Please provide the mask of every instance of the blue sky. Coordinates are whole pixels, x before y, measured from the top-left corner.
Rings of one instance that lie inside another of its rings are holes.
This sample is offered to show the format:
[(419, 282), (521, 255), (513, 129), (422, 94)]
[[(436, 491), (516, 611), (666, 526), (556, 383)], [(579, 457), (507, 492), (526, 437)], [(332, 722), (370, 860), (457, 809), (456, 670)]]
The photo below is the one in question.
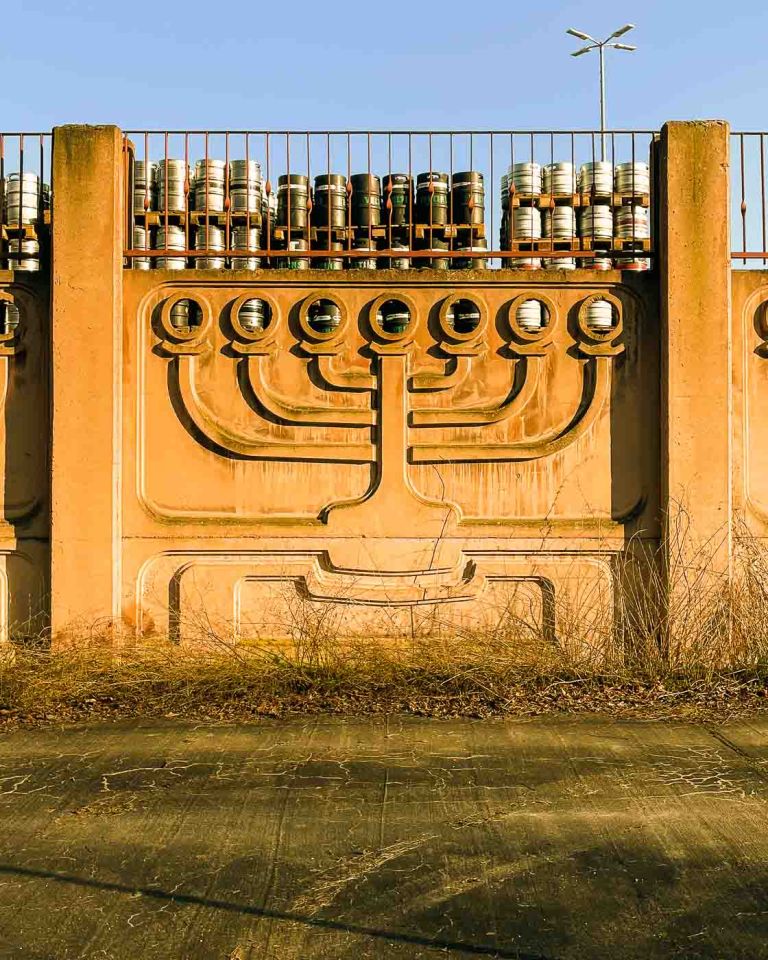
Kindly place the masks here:
[(215, 4), (196, 0), (116, 3), (111, 0), (25, 0), (4, 5), (0, 128), (35, 130), (66, 122), (113, 122), (125, 128), (165, 127), (334, 128), (549, 128), (593, 127), (597, 124), (597, 63), (594, 55), (574, 60), (567, 55), (578, 44), (563, 33), (569, 25), (599, 36), (628, 21), (636, 21), (637, 54), (610, 52), (608, 67), (608, 126), (656, 128), (667, 118), (724, 117), (737, 128), (762, 129), (768, 126), (766, 114), (768, 3), (742, 0), (726, 6), (706, 0), (648, 0), (644, 3), (545, 2), (423, 3), (295, 2), (268, 6), (236, 0)]

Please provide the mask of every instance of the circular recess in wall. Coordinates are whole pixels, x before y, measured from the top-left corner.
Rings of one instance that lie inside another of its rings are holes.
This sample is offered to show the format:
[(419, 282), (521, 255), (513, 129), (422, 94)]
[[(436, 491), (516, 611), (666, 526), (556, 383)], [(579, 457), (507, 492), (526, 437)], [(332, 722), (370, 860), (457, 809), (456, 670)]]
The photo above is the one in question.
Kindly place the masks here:
[(273, 333), (278, 319), (278, 309), (274, 300), (260, 291), (258, 294), (248, 293), (240, 296), (230, 304), (229, 313), (230, 324), (237, 338), (246, 342), (256, 342)]
[(405, 295), (398, 292), (397, 297), (387, 293), (380, 296), (370, 305), (368, 315), (369, 325), (375, 338), (383, 342), (394, 343), (411, 337), (415, 334), (418, 323), (418, 315), (413, 301)]
[(162, 304), (160, 312), (160, 324), (165, 335), (171, 340), (178, 342), (201, 339), (211, 326), (212, 313), (210, 305), (206, 298), (196, 291), (193, 297), (186, 291), (173, 293), (167, 297)]
[(580, 332), (587, 339), (596, 342), (604, 342), (614, 340), (621, 332), (623, 328), (623, 314), (621, 301), (610, 293), (600, 293), (587, 298), (579, 306), (577, 314), (577, 324)]
[(299, 315), (299, 325), (302, 332), (309, 341), (320, 342), (334, 340), (342, 336), (346, 329), (348, 321), (347, 311), (343, 301), (340, 302), (336, 295), (326, 290), (320, 290), (306, 298), (300, 306)]
[(536, 294), (524, 294), (517, 297), (510, 303), (508, 310), (508, 325), (513, 336), (520, 342), (530, 343), (551, 338), (558, 322), (558, 311), (550, 298), (536, 291)]
[(475, 340), (484, 334), (488, 323), (488, 312), (485, 303), (475, 295), (471, 298), (463, 294), (458, 294), (446, 298), (441, 306), (438, 317), (441, 332), (447, 340), (458, 342)]

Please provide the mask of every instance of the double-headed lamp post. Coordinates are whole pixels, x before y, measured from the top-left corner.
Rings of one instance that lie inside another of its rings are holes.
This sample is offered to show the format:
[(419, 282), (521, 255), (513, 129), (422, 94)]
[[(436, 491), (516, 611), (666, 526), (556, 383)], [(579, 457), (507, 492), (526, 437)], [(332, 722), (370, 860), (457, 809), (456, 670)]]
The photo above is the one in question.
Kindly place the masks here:
[(588, 45), (571, 54), (574, 58), (588, 53), (593, 50), (597, 50), (599, 54), (600, 100), (601, 160), (606, 161), (605, 116), (605, 81), (604, 52), (607, 47), (630, 52), (637, 50), (636, 46), (613, 42), (634, 28), (634, 24), (626, 24), (601, 41), (595, 39), (586, 33), (570, 28), (565, 32), (581, 40), (589, 41)]

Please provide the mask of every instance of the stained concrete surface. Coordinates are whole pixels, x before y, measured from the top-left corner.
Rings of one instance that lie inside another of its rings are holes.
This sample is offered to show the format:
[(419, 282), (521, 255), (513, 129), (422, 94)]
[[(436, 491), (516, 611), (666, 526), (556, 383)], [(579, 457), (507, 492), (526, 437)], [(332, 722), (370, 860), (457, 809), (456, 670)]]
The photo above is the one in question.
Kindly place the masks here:
[(0, 957), (247, 960), (469, 957), (533, 958), (768, 958), (768, 720), (716, 726), (599, 720), (461, 721), (392, 718), (385, 720), (268, 721), (248, 726), (217, 726), (165, 720), (10, 732), (0, 739)]

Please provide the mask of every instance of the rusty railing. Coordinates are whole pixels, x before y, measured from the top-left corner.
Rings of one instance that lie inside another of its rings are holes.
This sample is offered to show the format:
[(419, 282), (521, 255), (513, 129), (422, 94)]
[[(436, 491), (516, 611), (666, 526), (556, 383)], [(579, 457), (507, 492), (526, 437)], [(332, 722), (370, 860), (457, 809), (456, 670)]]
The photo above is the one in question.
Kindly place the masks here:
[(35, 132), (0, 132), (0, 268), (33, 271), (39, 270), (41, 260), (48, 262), (50, 246), (51, 154), (51, 133)]

